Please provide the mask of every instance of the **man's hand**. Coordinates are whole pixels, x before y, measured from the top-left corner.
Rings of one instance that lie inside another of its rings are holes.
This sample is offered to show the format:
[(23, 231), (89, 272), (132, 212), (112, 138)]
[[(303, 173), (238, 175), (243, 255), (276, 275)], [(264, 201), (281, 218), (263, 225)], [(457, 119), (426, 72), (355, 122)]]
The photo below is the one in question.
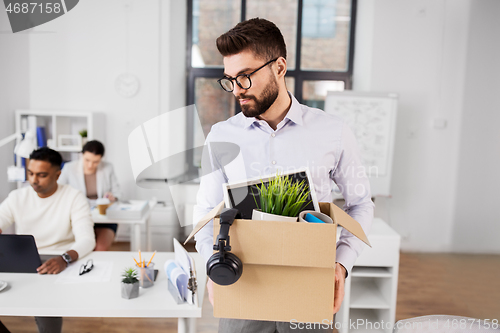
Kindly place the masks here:
[(67, 266), (67, 264), (61, 256), (57, 256), (59, 257), (52, 258), (48, 260), (39, 267), (37, 268), (37, 272), (40, 274), (57, 274), (64, 270)]
[(341, 264), (337, 263), (336, 262), (335, 271), (335, 285), (334, 308), (334, 313), (337, 313), (340, 309), (344, 296), (344, 290), (346, 274), (346, 269)]
[(213, 291), (213, 282), (209, 277), (207, 283), (207, 287), (209, 298), (209, 300), (213, 307), (214, 304)]

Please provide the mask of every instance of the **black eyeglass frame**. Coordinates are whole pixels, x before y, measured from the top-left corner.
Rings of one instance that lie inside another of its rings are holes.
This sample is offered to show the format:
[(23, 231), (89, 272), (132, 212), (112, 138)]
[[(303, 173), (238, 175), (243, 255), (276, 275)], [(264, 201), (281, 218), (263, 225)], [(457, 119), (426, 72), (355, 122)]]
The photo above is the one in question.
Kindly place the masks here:
[[(91, 271), (94, 267), (92, 258), (91, 260), (90, 258), (86, 263), (81, 265), (79, 274), (80, 276)], [(90, 267), (87, 266), (90, 264)]]
[[(278, 60), (279, 58), (279, 57), (269, 61), (249, 74), (241, 74), (233, 78), (228, 78), (230, 77), (225, 76), (217, 80), (223, 90), (227, 92), (231, 92), (234, 91), (234, 83), (232, 83), (233, 87), (233, 89), (229, 90), (225, 89), (221, 81), (225, 79), (231, 81), (235, 81), (238, 86), (242, 89), (243, 89), (247, 90), (251, 88), (252, 84), (250, 77), (252, 75), (261, 69), (265, 67), (273, 62)], [(246, 88), (241, 85), (238, 79), (240, 77), (246, 77), (249, 81), (249, 87)]]

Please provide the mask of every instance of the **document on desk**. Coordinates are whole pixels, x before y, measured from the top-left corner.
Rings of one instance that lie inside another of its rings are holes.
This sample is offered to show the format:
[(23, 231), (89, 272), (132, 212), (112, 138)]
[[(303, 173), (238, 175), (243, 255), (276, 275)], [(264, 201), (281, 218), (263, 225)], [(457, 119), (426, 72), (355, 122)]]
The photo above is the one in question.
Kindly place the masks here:
[(110, 282), (113, 268), (113, 261), (95, 261), (93, 264), (93, 269), (89, 272), (79, 276), (81, 262), (74, 263), (69, 265), (65, 270), (58, 274), (58, 277), (55, 282), (57, 284), (72, 284)]
[(118, 202), (113, 204), (107, 208), (106, 212), (106, 216), (111, 219), (141, 219), (146, 213), (149, 209), (149, 202), (146, 200), (130, 200), (126, 203), (122, 202)]
[(197, 284), (196, 275), (196, 268), (194, 260), (180, 243), (177, 239), (173, 238), (174, 244), (175, 260), (170, 260), (166, 262), (164, 268), (169, 279), (172, 284), (177, 290), (176, 292), (169, 290), (176, 301), (181, 302), (185, 301), (189, 304), (198, 306)]

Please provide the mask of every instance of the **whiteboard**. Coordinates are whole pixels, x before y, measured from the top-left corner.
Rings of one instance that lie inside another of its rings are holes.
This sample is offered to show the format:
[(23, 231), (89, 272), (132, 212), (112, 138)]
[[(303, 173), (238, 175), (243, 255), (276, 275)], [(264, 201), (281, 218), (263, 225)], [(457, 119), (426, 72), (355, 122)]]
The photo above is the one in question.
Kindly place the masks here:
[(392, 171), (396, 117), (398, 95), (394, 93), (364, 93), (349, 91), (342, 92), (328, 92), (325, 102), (325, 112), (339, 116), (344, 119), (347, 124), (352, 130), (357, 140), (363, 164), (370, 180), (372, 196), (390, 196), (390, 190)]

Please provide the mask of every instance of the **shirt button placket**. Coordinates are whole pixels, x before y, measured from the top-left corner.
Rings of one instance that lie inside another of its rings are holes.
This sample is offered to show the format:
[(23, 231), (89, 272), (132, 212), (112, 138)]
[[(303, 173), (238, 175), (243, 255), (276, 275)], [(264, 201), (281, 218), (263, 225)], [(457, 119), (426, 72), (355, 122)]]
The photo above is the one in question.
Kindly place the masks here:
[[(275, 132), (271, 133), (270, 144), (270, 160), (272, 165), (274, 166), (276, 165), (276, 161), (274, 159), (274, 142), (273, 138), (277, 135), (274, 133)], [(271, 168), (273, 169), (273, 172), (275, 172), (275, 168)]]

